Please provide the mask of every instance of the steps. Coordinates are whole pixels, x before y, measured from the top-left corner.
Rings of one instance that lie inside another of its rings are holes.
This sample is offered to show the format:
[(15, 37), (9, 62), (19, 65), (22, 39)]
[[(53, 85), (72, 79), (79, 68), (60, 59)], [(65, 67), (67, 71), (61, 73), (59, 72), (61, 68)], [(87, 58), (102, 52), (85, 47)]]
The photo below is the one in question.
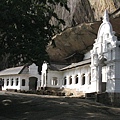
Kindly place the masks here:
[(85, 93), (81, 92), (83, 91), (78, 91), (75, 89), (73, 89), (65, 88), (62, 92), (66, 93), (65, 94), (65, 96), (69, 96), (78, 97), (85, 97)]

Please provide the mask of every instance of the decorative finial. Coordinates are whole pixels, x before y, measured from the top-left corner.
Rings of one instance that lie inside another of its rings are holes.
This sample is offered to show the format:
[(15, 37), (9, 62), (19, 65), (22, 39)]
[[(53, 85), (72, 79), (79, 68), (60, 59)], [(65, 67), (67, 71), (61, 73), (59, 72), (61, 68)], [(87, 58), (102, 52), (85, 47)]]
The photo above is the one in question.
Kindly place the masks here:
[(103, 18), (103, 22), (109, 22), (109, 17), (108, 12), (109, 11), (105, 10)]

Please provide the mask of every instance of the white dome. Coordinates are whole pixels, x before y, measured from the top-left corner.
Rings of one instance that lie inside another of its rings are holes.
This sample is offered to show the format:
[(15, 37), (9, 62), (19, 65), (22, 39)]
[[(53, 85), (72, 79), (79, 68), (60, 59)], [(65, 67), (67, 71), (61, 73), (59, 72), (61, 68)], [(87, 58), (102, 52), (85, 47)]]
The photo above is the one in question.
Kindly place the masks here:
[(109, 19), (108, 12), (106, 10), (103, 17), (103, 23), (100, 25), (98, 33), (97, 38), (101, 38), (100, 37), (107, 34), (112, 35), (113, 31), (111, 23), (110, 24)]

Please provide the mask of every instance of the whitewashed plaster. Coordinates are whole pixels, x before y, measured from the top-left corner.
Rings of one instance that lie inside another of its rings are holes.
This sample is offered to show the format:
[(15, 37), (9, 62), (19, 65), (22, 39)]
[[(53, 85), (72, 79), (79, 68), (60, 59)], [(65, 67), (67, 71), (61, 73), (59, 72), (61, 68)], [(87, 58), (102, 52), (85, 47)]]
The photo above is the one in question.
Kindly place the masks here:
[[(52, 77), (58, 77), (59, 81), (60, 79), (60, 83), (58, 86), (63, 88), (76, 89), (76, 91), (81, 91), (85, 93), (97, 92), (101, 93), (102, 91), (102, 84), (105, 83), (106, 83), (106, 92), (120, 92), (120, 73), (119, 75), (120, 67), (120, 42), (118, 41), (116, 36), (114, 35), (115, 33), (113, 30), (111, 23), (109, 21), (109, 16), (107, 10), (106, 10), (103, 17), (103, 22), (100, 26), (98, 32), (97, 39), (96, 37), (95, 42), (93, 45), (93, 49), (89, 52), (84, 55), (84, 60), (91, 58), (91, 64), (87, 65), (80, 66), (75, 68), (66, 69), (61, 72), (62, 71), (51, 71), (47, 69), (47, 63), (43, 64), (44, 68), (41, 73), (46, 75), (45, 80), (47, 80), (46, 85), (41, 84), (43, 85), (42, 86), (56, 87), (50, 85), (50, 80), (51, 82)], [(86, 84), (82, 85), (82, 75), (85, 74), (85, 83)], [(75, 80), (75, 76), (78, 75), (78, 82), (76, 85)], [(89, 85), (89, 82), (89, 74), (91, 74), (91, 81)], [(65, 76), (67, 81), (66, 84), (65, 86), (64, 84), (64, 80)], [(72, 82), (70, 85), (70, 76), (72, 78)], [(62, 83), (62, 87), (61, 85)]]
[[(24, 68), (20, 74), (14, 74), (10, 75), (12, 74), (5, 75), (1, 75), (0, 78), (2, 78), (4, 81), (4, 87), (3, 85), (2, 90), (13, 89), (19, 90), (23, 90), (28, 91), (29, 89), (29, 78), (32, 77), (36, 77), (38, 81), (37, 80), (38, 84), (36, 85), (39, 85), (40, 77), (39, 73), (38, 72), (38, 67), (34, 64), (32, 64), (32, 65), (24, 67)], [(26, 80), (25, 81), (25, 86), (22, 86), (22, 79)], [(16, 85), (16, 82), (18, 78), (18, 85)], [(9, 82), (8, 86), (7, 84), (7, 79)], [(13, 81), (13, 85), (11, 85), (12, 79)], [(37, 87), (38, 89), (38, 86)]]
[[(62, 76), (63, 76), (61, 71), (51, 71), (51, 69), (48, 73), (47, 82), (47, 84), (48, 82), (47, 87), (60, 88), (62, 85)], [(58, 78), (57, 79), (57, 85), (54, 85), (52, 82), (54, 77)]]
[[(79, 91), (85, 93), (99, 92), (100, 94), (102, 91), (102, 84), (106, 82), (106, 92), (115, 93), (113, 92), (120, 93), (120, 72), (119, 74), (120, 68), (120, 41), (118, 41), (116, 36), (114, 35), (115, 33), (113, 30), (111, 23), (109, 21), (109, 17), (107, 12), (106, 10), (103, 17), (103, 21), (99, 28), (97, 38), (96, 37), (95, 42), (93, 45), (93, 49), (89, 52), (84, 55), (84, 60), (91, 58), (91, 64), (80, 64), (74, 63), (74, 65), (79, 65), (75, 67), (67, 67), (61, 70), (53, 70), (49, 69), (48, 64), (49, 63), (44, 62), (42, 66), (41, 77), (38, 73), (38, 67), (34, 64), (23, 70), (23, 73), (15, 75), (9, 76), (2, 76), (2, 79), (14, 79), (19, 78), (19, 83), (16, 87), (14, 83), (13, 86), (7, 85), (9, 86), (6, 86), (6, 82), (4, 82), (4, 86), (2, 89), (4, 90), (13, 88), (19, 90), (29, 90), (29, 78), (31, 77), (35, 77), (38, 79), (37, 84), (37, 89), (43, 87), (43, 88), (47, 87), (56, 88), (61, 88), (76, 89), (76, 91)], [(21, 86), (21, 82), (22, 78), (26, 80), (26, 86)], [(83, 75), (85, 79), (85, 84), (82, 83), (83, 79)], [(78, 77), (78, 81), (76, 84), (76, 75)], [(58, 83), (53, 82), (54, 79), (56, 79)], [(64, 81), (64, 80), (66, 77), (66, 85)], [(72, 81), (70, 84), (70, 76)], [(91, 74), (91, 80), (90, 77), (89, 77)]]
[(84, 55), (84, 60), (89, 59), (90, 59), (90, 51), (89, 51), (85, 54)]
[[(90, 70), (90, 65), (91, 64), (79, 67), (73, 68), (69, 70), (69, 69), (64, 71), (63, 76), (63, 82), (64, 84), (64, 79), (66, 76), (67, 84), (62, 86), (64, 88), (76, 89), (76, 91), (82, 91), (86, 92), (87, 89), (86, 88), (91, 86), (93, 84), (89, 83), (89, 75), (91, 71)], [(82, 75), (85, 74), (85, 83), (86, 84), (82, 85)], [(76, 82), (76, 77), (78, 74), (78, 82), (76, 85), (75, 80)], [(70, 84), (70, 77), (72, 77), (72, 84)]]
[[(106, 92), (120, 92), (119, 86), (118, 86), (120, 83), (120, 76), (119, 72), (120, 68), (120, 47), (119, 49), (120, 42), (118, 41), (116, 36), (114, 34), (116, 33), (113, 30), (111, 23), (109, 21), (109, 17), (107, 11), (105, 11), (103, 19), (103, 23), (100, 26), (98, 32), (97, 39), (96, 39), (94, 44), (93, 45), (93, 49), (91, 51), (91, 72), (92, 78), (94, 78), (97, 84), (98, 88), (98, 92), (101, 92), (101, 85), (103, 81), (106, 82)], [(101, 73), (102, 75), (102, 81), (101, 78)]]

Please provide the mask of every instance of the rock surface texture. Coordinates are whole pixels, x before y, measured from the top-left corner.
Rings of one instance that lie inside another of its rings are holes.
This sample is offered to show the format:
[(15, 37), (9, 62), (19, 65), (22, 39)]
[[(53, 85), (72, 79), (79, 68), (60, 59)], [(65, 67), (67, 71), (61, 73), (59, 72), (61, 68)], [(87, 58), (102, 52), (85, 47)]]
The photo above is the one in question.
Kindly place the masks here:
[[(94, 39), (96, 38), (98, 29), (101, 22), (101, 19), (105, 10), (106, 9), (107, 9), (110, 15), (110, 21), (117, 36), (119, 37), (120, 35), (120, 11), (120, 0), (68, 0), (68, 6), (70, 10), (70, 12), (59, 6), (55, 6), (55, 10), (59, 17), (63, 19), (66, 23), (66, 25), (65, 26), (61, 26), (64, 31), (61, 33), (55, 36), (47, 48), (47, 51), (50, 57), (51, 61), (58, 62), (66, 62), (65, 58), (77, 52), (78, 53), (84, 53), (91, 49), (93, 42), (94, 44)], [(56, 22), (53, 18), (51, 23), (56, 24)]]

